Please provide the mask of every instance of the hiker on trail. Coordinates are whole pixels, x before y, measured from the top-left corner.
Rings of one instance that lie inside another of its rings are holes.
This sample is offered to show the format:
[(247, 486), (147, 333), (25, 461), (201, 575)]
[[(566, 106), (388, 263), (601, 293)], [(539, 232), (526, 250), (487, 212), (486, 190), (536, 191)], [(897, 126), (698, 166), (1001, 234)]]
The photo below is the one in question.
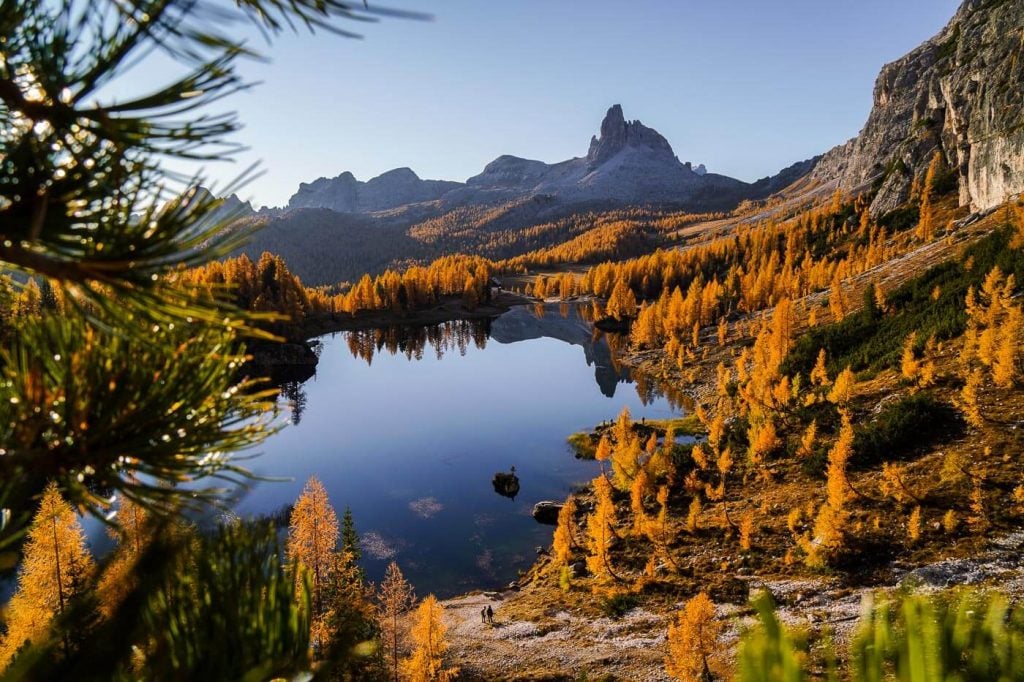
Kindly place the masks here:
[(481, 611), (481, 622), (485, 624), (487, 623), (487, 608), (483, 608)]
[(493, 613), (494, 613), (492, 608), (489, 604), (486, 608), (486, 610), (487, 622), (493, 625)]

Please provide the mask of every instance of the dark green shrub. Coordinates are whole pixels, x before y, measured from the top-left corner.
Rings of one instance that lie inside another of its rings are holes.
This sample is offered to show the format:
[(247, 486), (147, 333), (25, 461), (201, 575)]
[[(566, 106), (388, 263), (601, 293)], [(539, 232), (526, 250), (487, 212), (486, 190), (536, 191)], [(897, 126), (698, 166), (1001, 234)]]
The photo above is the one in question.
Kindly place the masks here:
[(938, 400), (928, 393), (919, 393), (904, 397), (885, 406), (873, 421), (855, 430), (853, 467), (863, 468), (878, 464), (884, 461), (898, 460), (941, 437), (950, 435), (958, 431), (961, 425), (957, 412), (948, 404)]
[(599, 605), (603, 614), (610, 618), (617, 619), (624, 615), (638, 604), (639, 600), (637, 595), (626, 593), (615, 593), (617, 594), (603, 596), (600, 600)]

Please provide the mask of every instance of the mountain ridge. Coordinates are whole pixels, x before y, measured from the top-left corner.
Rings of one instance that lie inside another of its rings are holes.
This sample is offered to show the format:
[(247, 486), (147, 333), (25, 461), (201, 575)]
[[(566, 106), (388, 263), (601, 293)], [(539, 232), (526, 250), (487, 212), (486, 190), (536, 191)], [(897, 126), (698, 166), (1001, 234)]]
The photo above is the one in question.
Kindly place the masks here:
[(707, 171), (702, 163), (695, 171), (691, 163), (680, 161), (668, 140), (657, 131), (638, 120), (627, 120), (619, 103), (609, 108), (600, 126), (600, 134), (592, 137), (586, 155), (550, 164), (508, 154), (500, 156), (487, 164), (482, 171), (463, 182), (444, 180), (422, 180), (409, 168), (396, 168), (362, 183), (346, 170), (334, 178), (320, 178), (310, 183), (303, 183), (288, 202), (287, 209), (306, 208), (325, 208), (342, 213), (371, 214), (420, 203), (439, 202), (440, 211), (468, 205), (493, 205), (536, 196), (548, 196), (564, 202), (575, 203), (608, 201), (623, 204), (658, 203), (694, 204), (693, 209), (722, 208), (745, 199), (763, 198), (766, 187), (775, 188), (778, 183), (749, 183)]

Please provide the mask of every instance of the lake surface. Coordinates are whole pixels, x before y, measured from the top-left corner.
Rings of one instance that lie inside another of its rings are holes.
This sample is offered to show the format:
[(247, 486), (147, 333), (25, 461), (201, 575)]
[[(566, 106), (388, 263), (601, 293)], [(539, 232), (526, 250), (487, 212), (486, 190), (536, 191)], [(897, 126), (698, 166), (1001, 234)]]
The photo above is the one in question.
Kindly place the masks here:
[[(425, 328), (344, 333), (323, 337), (316, 377), (289, 389), (292, 424), (260, 446), (261, 456), (246, 463), (255, 473), (294, 479), (257, 485), (237, 507), (239, 514), (270, 513), (295, 501), (309, 475), (321, 478), (340, 517), (346, 506), (351, 508), (364, 548), (363, 564), (371, 580), (379, 580), (388, 561), (396, 560), (421, 596), (431, 592), (445, 597), (468, 589), (502, 587), (533, 563), (536, 546), (549, 546), (553, 528), (536, 523), (530, 515), (533, 504), (542, 500), (563, 500), (572, 489), (597, 475), (597, 463), (577, 460), (565, 441), (568, 435), (616, 416), (625, 405), (635, 417), (664, 418), (678, 413), (667, 400), (642, 387), (643, 401), (628, 374), (613, 363), (608, 339), (592, 329), (573, 307), (554, 305), (542, 311), (520, 306), (493, 321), (451, 323)], [(496, 494), (491, 483), (494, 474), (514, 466), (522, 487), (514, 501)]]

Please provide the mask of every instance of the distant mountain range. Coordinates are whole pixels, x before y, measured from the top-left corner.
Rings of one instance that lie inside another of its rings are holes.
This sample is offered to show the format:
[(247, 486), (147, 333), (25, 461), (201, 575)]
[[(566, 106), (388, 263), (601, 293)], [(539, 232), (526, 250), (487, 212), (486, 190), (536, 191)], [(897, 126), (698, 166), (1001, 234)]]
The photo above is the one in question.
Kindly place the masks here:
[(679, 160), (668, 141), (659, 133), (637, 121), (627, 121), (619, 104), (610, 107), (600, 127), (600, 136), (592, 137), (587, 155), (554, 164), (507, 155), (499, 157), (464, 183), (421, 179), (408, 167), (392, 170), (363, 183), (347, 171), (334, 178), (321, 178), (311, 183), (303, 183), (289, 201), (287, 209), (322, 208), (344, 213), (371, 214), (434, 201), (441, 212), (467, 206), (498, 205), (539, 196), (562, 204), (601, 203), (608, 205), (673, 204), (696, 211), (730, 209), (743, 199), (765, 197), (811, 169), (813, 161), (801, 163), (779, 175), (752, 184), (707, 171), (703, 165), (696, 168)]

